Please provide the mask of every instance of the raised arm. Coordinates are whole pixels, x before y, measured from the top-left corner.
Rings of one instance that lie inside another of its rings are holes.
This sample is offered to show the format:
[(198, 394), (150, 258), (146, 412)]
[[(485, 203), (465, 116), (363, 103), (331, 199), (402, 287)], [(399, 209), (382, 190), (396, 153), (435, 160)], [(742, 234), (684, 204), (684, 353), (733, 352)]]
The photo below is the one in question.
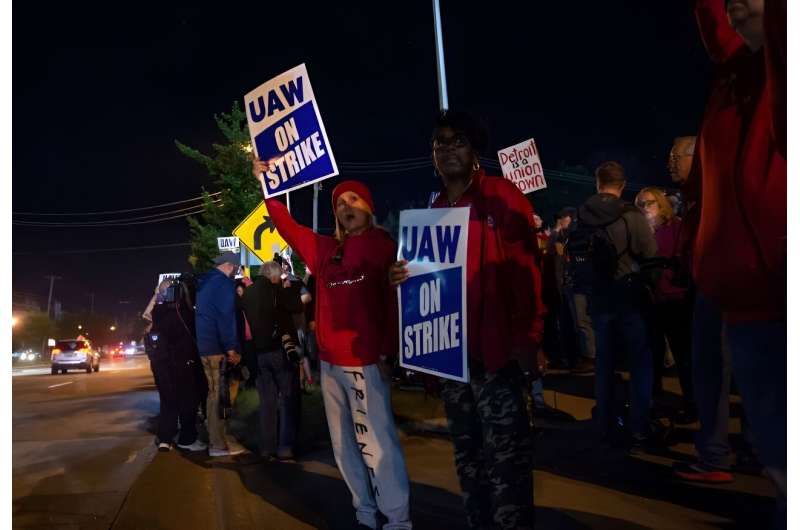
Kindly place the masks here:
[(787, 26), (787, 0), (765, 0), (764, 15), (765, 57), (767, 88), (772, 115), (771, 119), (772, 131), (779, 152), (785, 159), (787, 155)]
[(727, 18), (725, 3), (721, 0), (697, 0), (695, 7), (695, 13), (701, 37), (712, 61), (719, 64), (723, 63), (729, 59), (740, 47), (745, 45), (742, 39), (731, 26)]
[(319, 261), (332, 248), (337, 244), (332, 237), (319, 235), (309, 228), (301, 225), (295, 221), (284, 204), (276, 199), (264, 199), (269, 213), (280, 235), (286, 240), (290, 247), (300, 255), (303, 260), (315, 272), (319, 270)]

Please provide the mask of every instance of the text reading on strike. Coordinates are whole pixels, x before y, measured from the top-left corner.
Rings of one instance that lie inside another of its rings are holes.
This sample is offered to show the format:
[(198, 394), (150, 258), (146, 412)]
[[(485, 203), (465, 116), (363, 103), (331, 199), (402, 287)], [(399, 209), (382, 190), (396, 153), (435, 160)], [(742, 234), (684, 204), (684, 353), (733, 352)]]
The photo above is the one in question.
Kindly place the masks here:
[(282, 182), (286, 182), (290, 178), (294, 176), (325, 154), (325, 150), (321, 140), (319, 130), (301, 141), (294, 118), (290, 118), (288, 121), (275, 129), (275, 138), (276, 144), (281, 151), (287, 151), (281, 156), (273, 158), (268, 161), (267, 184), (273, 190), (278, 188)]
[[(403, 331), (404, 349), (405, 359), (460, 347), (460, 337), (459, 312), (454, 312), (410, 325), (405, 326)], [(440, 278), (431, 281), (422, 283), (419, 289), (419, 313), (423, 318), (441, 312), (441, 291)]]

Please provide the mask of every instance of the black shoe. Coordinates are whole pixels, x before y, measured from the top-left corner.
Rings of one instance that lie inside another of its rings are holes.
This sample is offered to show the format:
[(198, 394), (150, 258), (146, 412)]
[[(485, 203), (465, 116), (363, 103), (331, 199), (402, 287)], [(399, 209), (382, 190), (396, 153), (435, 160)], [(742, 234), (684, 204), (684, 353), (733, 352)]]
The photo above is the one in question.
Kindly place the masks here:
[(535, 419), (539, 419), (547, 421), (574, 421), (574, 417), (567, 413), (552, 407), (545, 405), (545, 406), (533, 408), (533, 415)]
[(631, 436), (628, 451), (630, 455), (635, 456), (650, 453), (658, 453), (664, 451), (668, 446), (668, 438), (669, 434), (665, 432), (656, 432), (645, 435), (636, 434)]
[(588, 375), (593, 374), (595, 370), (594, 361), (591, 359), (585, 357), (581, 357), (574, 366), (570, 370), (573, 375)]
[(696, 408), (693, 404), (685, 404), (678, 411), (675, 415), (673, 420), (675, 424), (681, 425), (685, 425), (695, 423), (698, 419)]
[(562, 359), (556, 359), (552, 360), (548, 360), (548, 368), (551, 370), (567, 370), (570, 368), (568, 362)]

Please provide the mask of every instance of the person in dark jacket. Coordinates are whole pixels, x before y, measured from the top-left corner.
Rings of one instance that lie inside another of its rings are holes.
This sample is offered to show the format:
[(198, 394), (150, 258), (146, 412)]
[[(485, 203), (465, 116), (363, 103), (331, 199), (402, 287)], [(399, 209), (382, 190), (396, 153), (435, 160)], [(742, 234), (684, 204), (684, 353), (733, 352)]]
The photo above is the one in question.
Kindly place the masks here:
[[(524, 371), (537, 371), (538, 353), (542, 343), (544, 306), (541, 300), (541, 277), (536, 265), (537, 249), (532, 205), (513, 183), (503, 178), (487, 175), (480, 164), (480, 154), (487, 149), (487, 131), (470, 114), (449, 110), (437, 117), (432, 136), (432, 155), (435, 167), (442, 180), (442, 189), (432, 204), (433, 208), (466, 207), (470, 208), (467, 253), (467, 310), (469, 382), (445, 381), (441, 392), (454, 446), (455, 461), (470, 528), (519, 528), (533, 528), (532, 451), (526, 405)], [(408, 278), (407, 262), (399, 260), (391, 269), (392, 283), (399, 284)]]
[(260, 402), (259, 408), (261, 456), (267, 459), (276, 456), (281, 460), (293, 458), (297, 417), (295, 404), (296, 394), (297, 360), (289, 359), (282, 347), (283, 338), (288, 335), (293, 341), (297, 341), (291, 314), (302, 309), (301, 303), (282, 285), (280, 265), (273, 261), (264, 263), (259, 275), (243, 295), (242, 306), (248, 322), (252, 322), (251, 329), (253, 344), (260, 372), (257, 383)]
[(152, 326), (147, 335), (147, 351), (159, 396), (158, 451), (169, 451), (172, 447), (173, 440), (178, 432), (178, 424), (180, 420), (180, 432), (177, 442), (179, 448), (190, 451), (204, 451), (208, 446), (198, 439), (196, 424), (200, 394), (196, 384), (196, 372), (199, 360), (194, 339), (194, 313), (187, 287), (179, 282), (165, 279), (159, 286), (151, 312)]
[(222, 418), (220, 412), (220, 394), (221, 372), (224, 363), (238, 365), (241, 359), (237, 330), (236, 295), (233, 277), (240, 267), (240, 256), (232, 252), (226, 252), (214, 259), (215, 267), (198, 280), (196, 308), (196, 326), (197, 346), (208, 384), (207, 415), (210, 447), (209, 456), (228, 456), (242, 453), (246, 450), (234, 440), (227, 437), (225, 433), (226, 422)]
[[(577, 268), (579, 261), (573, 252), (570, 256), (576, 283), (591, 283), (591, 316), (595, 331), (596, 361), (595, 395), (597, 400), (596, 417), (601, 437), (606, 441), (615, 442), (614, 426), (617, 413), (614, 397), (615, 371), (615, 359), (612, 341), (615, 329), (621, 334), (625, 343), (631, 376), (628, 426), (632, 451), (639, 451), (651, 440), (650, 415), (653, 379), (652, 358), (645, 315), (647, 299), (646, 287), (639, 273), (640, 261), (656, 256), (657, 246), (651, 228), (642, 213), (633, 205), (622, 200), (621, 195), (626, 182), (624, 168), (617, 162), (609, 161), (600, 165), (595, 172), (598, 193), (587, 200), (578, 210), (578, 230), (587, 230), (599, 237), (606, 237), (616, 258), (609, 264), (599, 262), (607, 255), (599, 253), (599, 245), (595, 244), (595, 253), (588, 256), (592, 272), (585, 278), (581, 278)], [(567, 248), (570, 253), (579, 238), (574, 234)], [(607, 265), (614, 270), (602, 271)]]

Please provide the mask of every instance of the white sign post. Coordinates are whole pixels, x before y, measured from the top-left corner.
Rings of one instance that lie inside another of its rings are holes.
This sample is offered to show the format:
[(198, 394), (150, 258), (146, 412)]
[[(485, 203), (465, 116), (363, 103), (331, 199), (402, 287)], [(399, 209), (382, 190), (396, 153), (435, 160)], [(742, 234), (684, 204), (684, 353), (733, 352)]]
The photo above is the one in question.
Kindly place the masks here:
[(269, 198), (338, 175), (338, 170), (311, 86), (305, 64), (296, 67), (273, 78), (247, 94), (245, 98), (245, 107), (252, 144), (256, 156), (269, 164), (268, 171), (260, 175), (264, 197)]
[(507, 179), (511, 181), (525, 194), (547, 187), (538, 151), (534, 139), (530, 139), (513, 146), (497, 151), (503, 175)]
[(466, 269), (469, 208), (437, 208), (400, 211), (399, 223), (400, 240), (397, 258), (407, 260), (410, 277), (398, 287), (400, 331), (400, 365), (405, 368), (465, 383), (469, 380), (467, 360)]

